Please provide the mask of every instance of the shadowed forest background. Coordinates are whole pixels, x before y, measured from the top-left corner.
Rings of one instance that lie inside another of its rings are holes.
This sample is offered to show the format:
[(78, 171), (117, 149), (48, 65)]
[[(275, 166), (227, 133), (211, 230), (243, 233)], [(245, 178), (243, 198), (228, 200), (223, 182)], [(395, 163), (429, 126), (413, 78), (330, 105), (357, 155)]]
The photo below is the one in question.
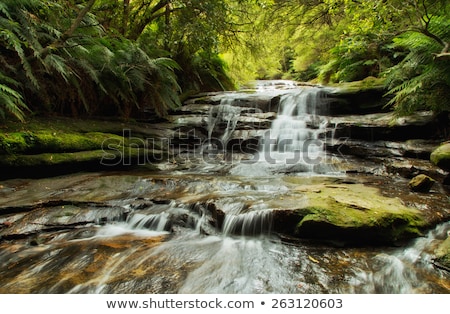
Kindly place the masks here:
[(1, 0), (0, 6), (0, 114), (3, 119), (25, 119), (31, 115), (106, 116), (133, 118), (146, 114), (164, 116), (167, 111), (178, 106), (185, 97), (203, 91), (233, 90), (253, 79), (290, 79), (327, 84), (377, 78), (386, 88), (386, 97), (390, 97), (389, 105), (401, 115), (424, 109), (439, 112), (449, 110), (450, 86), (450, 4), (443, 0), (380, 0), (370, 1), (348, 0), (228, 0), (224, 1), (206, 0), (45, 0)]

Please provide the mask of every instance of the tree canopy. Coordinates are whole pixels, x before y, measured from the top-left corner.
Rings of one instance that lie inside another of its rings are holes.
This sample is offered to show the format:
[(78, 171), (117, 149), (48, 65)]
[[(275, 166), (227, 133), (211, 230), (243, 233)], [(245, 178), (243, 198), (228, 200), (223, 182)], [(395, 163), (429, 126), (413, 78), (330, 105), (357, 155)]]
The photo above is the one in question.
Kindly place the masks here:
[(271, 53), (277, 55), (266, 58), (258, 72), (259, 78), (280, 77), (301, 80), (312, 80), (326, 84), (359, 80), (372, 76), (385, 79), (388, 95), (392, 97), (390, 104), (400, 114), (407, 114), (420, 109), (430, 109), (437, 112), (449, 110), (450, 82), (450, 57), (449, 53), (450, 33), (450, 3), (442, 0), (378, 0), (370, 1), (348, 0), (293, 0), (277, 1), (269, 1), (258, 21), (261, 26), (257, 28), (269, 44)]
[(1, 0), (0, 8), (0, 117), (24, 119), (28, 114), (103, 115), (130, 117), (156, 114), (162, 116), (169, 110), (178, 106), (186, 95), (203, 91), (227, 90), (253, 79), (282, 78), (320, 82), (325, 84), (365, 79), (368, 75), (385, 79), (391, 106), (399, 113), (407, 114), (416, 110), (429, 109), (437, 112), (449, 110), (450, 82), (450, 4), (444, 0), (377, 0), (371, 1), (349, 0), (100, 0)]

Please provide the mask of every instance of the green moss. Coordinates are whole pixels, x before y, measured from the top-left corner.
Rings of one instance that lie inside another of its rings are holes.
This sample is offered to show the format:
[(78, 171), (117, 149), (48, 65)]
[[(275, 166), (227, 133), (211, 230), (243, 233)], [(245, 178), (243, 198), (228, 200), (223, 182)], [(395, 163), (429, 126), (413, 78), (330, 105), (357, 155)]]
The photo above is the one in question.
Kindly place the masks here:
[(360, 81), (347, 82), (336, 84), (330, 85), (333, 87), (337, 87), (340, 91), (337, 93), (348, 94), (354, 94), (374, 90), (385, 90), (385, 80), (382, 78), (369, 77), (365, 79)]
[(447, 171), (450, 171), (450, 143), (445, 143), (433, 151), (430, 157), (430, 161), (437, 166)]
[(167, 160), (167, 147), (161, 147), (159, 138), (167, 137), (164, 130), (156, 129), (151, 124), (139, 123), (126, 123), (119, 121), (83, 120), (64, 118), (36, 118), (24, 123), (7, 121), (1, 126), (0, 137), (0, 174), (9, 177), (39, 174), (44, 175), (55, 170), (55, 173), (76, 171), (83, 169), (97, 169), (101, 167), (131, 166), (140, 165)]
[(0, 155), (11, 154), (24, 151), (28, 148), (29, 144), (28, 146), (26, 139), (23, 135), (23, 133), (0, 133)]
[[(406, 207), (397, 199), (386, 198), (380, 195), (377, 190), (358, 184), (347, 186), (316, 186), (314, 192), (306, 191), (307, 201), (304, 207), (298, 209), (299, 215), (302, 217), (297, 226), (297, 234), (311, 237), (326, 238), (332, 237), (343, 238), (355, 237), (356, 241), (360, 237), (371, 237), (382, 242), (389, 242), (420, 235), (420, 231), (428, 224), (425, 219), (418, 210)], [(319, 188), (321, 193), (316, 193)]]
[(29, 155), (10, 155), (3, 157), (0, 161), (0, 167), (34, 167), (45, 166), (74, 163), (77, 162), (100, 161), (105, 152), (101, 150), (97, 150), (93, 151), (88, 151), (69, 153), (48, 153)]
[(110, 139), (114, 139), (118, 141), (122, 141), (122, 138), (116, 135), (103, 133), (94, 132), (82, 134), (80, 133), (57, 133), (41, 132), (36, 132), (36, 140), (35, 149), (40, 152), (69, 152), (86, 151), (100, 149), (102, 148), (102, 143)]
[(84, 133), (66, 132), (39, 131), (35, 132), (20, 132), (0, 134), (0, 154), (30, 154), (47, 153), (70, 152), (85, 151), (101, 149), (106, 141), (114, 141), (124, 146), (124, 140), (122, 137), (112, 134), (96, 132)]
[(3, 156), (0, 160), (0, 168), (23, 168), (62, 165), (73, 165), (83, 163), (98, 163), (99, 166), (107, 166), (131, 165), (136, 163), (143, 164), (156, 160), (160, 160), (167, 157), (164, 152), (155, 150), (150, 150), (142, 148), (136, 148), (120, 146), (114, 149), (98, 150), (64, 153), (47, 153), (27, 155), (20, 154)]

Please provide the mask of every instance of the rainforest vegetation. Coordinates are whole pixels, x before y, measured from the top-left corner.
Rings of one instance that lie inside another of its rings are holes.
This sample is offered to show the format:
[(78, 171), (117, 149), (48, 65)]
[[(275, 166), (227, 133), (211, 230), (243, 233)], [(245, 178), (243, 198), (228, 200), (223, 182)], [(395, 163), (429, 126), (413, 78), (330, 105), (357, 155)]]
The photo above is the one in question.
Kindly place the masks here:
[(32, 115), (103, 116), (133, 118), (148, 115), (164, 116), (169, 110), (178, 106), (187, 95), (204, 91), (230, 90), (253, 79), (290, 79), (328, 84), (361, 80), (371, 77), (378, 78), (385, 84), (389, 105), (400, 114), (408, 114), (418, 110), (446, 111), (450, 109), (450, 2), (442, 0), (223, 0), (0, 0), (0, 118), (25, 120)]

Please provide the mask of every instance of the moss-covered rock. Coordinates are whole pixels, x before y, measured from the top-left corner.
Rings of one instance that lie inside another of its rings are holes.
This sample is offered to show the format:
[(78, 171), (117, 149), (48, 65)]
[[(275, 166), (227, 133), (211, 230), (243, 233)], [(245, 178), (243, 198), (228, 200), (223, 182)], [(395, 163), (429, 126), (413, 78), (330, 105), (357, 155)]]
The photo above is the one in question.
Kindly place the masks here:
[[(295, 229), (291, 228), (292, 235), (302, 238), (322, 239), (329, 241), (343, 241), (353, 243), (393, 243), (421, 235), (423, 230), (428, 226), (428, 222), (421, 212), (413, 208), (406, 207), (399, 199), (382, 196), (376, 188), (368, 187), (362, 184), (340, 185), (332, 185), (325, 184), (319, 185), (299, 186), (293, 197), (299, 191), (305, 194), (300, 202), (297, 196), (297, 208), (289, 213), (289, 221), (296, 221)], [(275, 229), (283, 228), (275, 222)], [(281, 222), (283, 217), (277, 217)], [(288, 230), (282, 230), (285, 234)]]
[(339, 88), (339, 93), (345, 93), (349, 94), (351, 93), (355, 94), (367, 91), (371, 91), (376, 90), (381, 91), (385, 91), (386, 87), (384, 78), (368, 77), (364, 79), (359, 81), (346, 82), (342, 82), (337, 84), (334, 84), (331, 86)]
[(442, 169), (447, 170), (445, 171), (450, 171), (450, 143), (448, 142), (440, 146), (432, 152), (430, 158), (431, 162)]
[(425, 193), (429, 192), (431, 188), (434, 184), (435, 180), (428, 176), (423, 174), (420, 174), (411, 179), (408, 185), (412, 191)]
[(71, 152), (75, 152), (102, 149), (103, 145), (108, 141), (114, 140), (122, 143), (122, 145), (126, 145), (125, 140), (121, 137), (115, 134), (96, 132), (81, 133), (77, 132), (55, 132), (51, 130), (45, 131), (30, 131), (7, 133), (0, 134), (0, 155), (15, 154), (31, 154), (48, 153)]
[(105, 167), (128, 166), (137, 164), (142, 165), (150, 162), (163, 160), (166, 153), (160, 150), (158, 138), (165, 137), (164, 132), (148, 128), (146, 124), (117, 122), (113, 121), (83, 120), (61, 118), (49, 119), (39, 118), (23, 123), (7, 122), (0, 132), (0, 177), (7, 178), (18, 176), (35, 176), (39, 173), (45, 176), (47, 174), (85, 170), (97, 170)]

